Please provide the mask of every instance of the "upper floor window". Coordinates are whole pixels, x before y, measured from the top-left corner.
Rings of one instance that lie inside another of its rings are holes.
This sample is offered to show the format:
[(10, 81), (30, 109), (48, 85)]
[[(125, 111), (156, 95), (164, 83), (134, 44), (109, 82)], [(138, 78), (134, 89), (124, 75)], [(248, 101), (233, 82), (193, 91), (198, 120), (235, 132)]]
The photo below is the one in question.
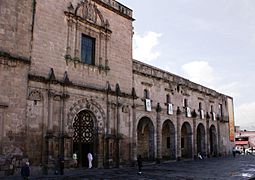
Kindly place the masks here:
[(144, 97), (145, 99), (149, 99), (150, 98), (149, 95), (149, 91), (146, 89), (144, 89)]
[(203, 103), (199, 102), (199, 110), (202, 110), (202, 104)]
[(219, 104), (218, 108), (219, 106), (218, 115), (221, 117), (223, 117), (223, 108), (222, 104)]
[(83, 34), (82, 33), (81, 46), (81, 62), (86, 63), (84, 64), (88, 64), (95, 65), (95, 39), (91, 37), (87, 36)]
[(211, 113), (213, 113), (214, 112), (213, 105), (211, 105)]
[(166, 96), (166, 103), (171, 103), (170, 95), (168, 93)]
[(186, 99), (184, 99), (183, 104), (184, 107), (188, 107), (188, 100)]

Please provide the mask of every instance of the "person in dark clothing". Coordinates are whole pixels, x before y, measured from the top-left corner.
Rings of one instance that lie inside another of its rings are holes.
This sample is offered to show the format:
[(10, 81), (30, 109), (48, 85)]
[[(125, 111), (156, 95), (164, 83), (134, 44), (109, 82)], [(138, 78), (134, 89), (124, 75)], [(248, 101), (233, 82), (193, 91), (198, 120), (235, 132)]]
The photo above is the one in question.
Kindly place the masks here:
[(236, 151), (234, 146), (232, 150), (233, 156), (234, 158), (236, 155)]
[(55, 157), (54, 163), (55, 167), (55, 169), (54, 174), (57, 175), (59, 174), (60, 165), (59, 160), (59, 156)]
[(138, 167), (138, 172), (141, 176), (142, 171), (141, 173), (142, 170), (142, 165), (143, 167), (142, 163), (142, 159), (140, 154), (137, 159)]
[(26, 162), (24, 166), (22, 166), (21, 171), (21, 176), (22, 176), (24, 180), (27, 180), (28, 179), (30, 175), (30, 171), (29, 162)]
[(59, 156), (59, 171), (60, 175), (63, 175), (64, 173), (64, 158), (61, 156)]

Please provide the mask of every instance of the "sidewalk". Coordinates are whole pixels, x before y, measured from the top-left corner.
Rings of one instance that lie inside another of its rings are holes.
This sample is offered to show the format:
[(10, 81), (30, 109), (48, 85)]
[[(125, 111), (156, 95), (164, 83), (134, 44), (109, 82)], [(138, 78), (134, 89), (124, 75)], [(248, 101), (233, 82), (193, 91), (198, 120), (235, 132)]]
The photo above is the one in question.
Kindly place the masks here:
[[(164, 162), (160, 164), (150, 163), (149, 164), (145, 163), (142, 169), (142, 175), (138, 175), (136, 167), (127, 167), (107, 169), (94, 168), (90, 169), (81, 168), (73, 169), (65, 169), (65, 174), (61, 176), (62, 175), (38, 175), (32, 174), (31, 179), (35, 179), (66, 180), (70, 179), (74, 180), (78, 179), (87, 180), (129, 180), (137, 180), (135, 179), (144, 180), (159, 180), (163, 179), (194, 180), (210, 179), (225, 180), (245, 180), (252, 179), (255, 175), (255, 156), (251, 155), (237, 155), (235, 158), (231, 156), (225, 157), (220, 157), (208, 158), (201, 160), (190, 160), (172, 161)], [(14, 176), (6, 177), (0, 177), (0, 179), (21, 179), (19, 175)]]

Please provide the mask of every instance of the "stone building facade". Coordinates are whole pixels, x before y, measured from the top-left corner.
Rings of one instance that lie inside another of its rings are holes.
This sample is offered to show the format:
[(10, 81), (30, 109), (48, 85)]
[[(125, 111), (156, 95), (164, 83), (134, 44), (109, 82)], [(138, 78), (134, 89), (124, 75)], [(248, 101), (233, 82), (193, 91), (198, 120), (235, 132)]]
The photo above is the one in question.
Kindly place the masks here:
[(64, 156), (67, 165), (71, 165), (72, 153), (77, 152), (80, 166), (86, 166), (86, 156), (89, 151), (94, 155), (94, 167), (117, 167), (121, 165), (130, 164), (136, 160), (137, 155), (142, 155), (143, 159), (161, 161), (165, 159), (178, 159), (195, 157), (198, 152), (208, 156), (224, 154), (228, 154), (234, 144), (230, 139), (231, 125), (229, 121), (229, 102), (232, 102), (232, 98), (173, 74), (132, 59), (132, 51), (133, 19), (131, 10), (115, 0), (58, 0), (54, 1), (46, 0), (0, 0), (0, 125), (0, 154), (2, 166), (6, 159), (16, 157), (16, 159), (29, 158), (32, 164), (48, 167), (58, 155)]

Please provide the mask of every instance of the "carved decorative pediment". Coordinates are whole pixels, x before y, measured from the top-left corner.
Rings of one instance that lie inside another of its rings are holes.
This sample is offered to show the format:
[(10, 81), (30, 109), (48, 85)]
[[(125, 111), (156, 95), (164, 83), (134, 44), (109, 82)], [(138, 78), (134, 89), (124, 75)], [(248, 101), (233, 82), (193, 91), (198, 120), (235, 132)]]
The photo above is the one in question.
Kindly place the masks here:
[(95, 3), (93, 3), (89, 0), (82, 0), (77, 6), (75, 10), (75, 16), (77, 16), (85, 20), (98, 25), (101, 26), (109, 26), (109, 24), (107, 20), (106, 23), (101, 13), (98, 9)]

